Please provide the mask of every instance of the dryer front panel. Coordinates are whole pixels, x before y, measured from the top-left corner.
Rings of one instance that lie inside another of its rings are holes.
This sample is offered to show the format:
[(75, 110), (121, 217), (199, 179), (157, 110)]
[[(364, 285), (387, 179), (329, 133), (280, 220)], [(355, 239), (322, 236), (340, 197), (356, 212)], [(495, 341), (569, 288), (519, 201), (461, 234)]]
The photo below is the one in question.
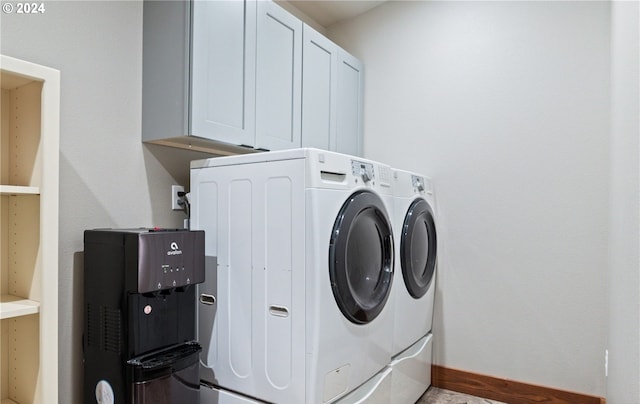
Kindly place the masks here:
[(394, 249), (391, 225), (383, 202), (377, 194), (369, 191), (360, 191), (351, 195), (343, 205), (335, 221), (332, 231), (329, 252), (329, 271), (332, 290), (338, 306), (345, 317), (355, 324), (367, 324), (378, 316), (384, 307), (390, 292), (393, 276)]
[(437, 251), (437, 237), (433, 211), (426, 200), (418, 197), (410, 206), (406, 214), (401, 232), (400, 249), (400, 260), (404, 282), (409, 293), (413, 298), (420, 299), (427, 291), (435, 274)]

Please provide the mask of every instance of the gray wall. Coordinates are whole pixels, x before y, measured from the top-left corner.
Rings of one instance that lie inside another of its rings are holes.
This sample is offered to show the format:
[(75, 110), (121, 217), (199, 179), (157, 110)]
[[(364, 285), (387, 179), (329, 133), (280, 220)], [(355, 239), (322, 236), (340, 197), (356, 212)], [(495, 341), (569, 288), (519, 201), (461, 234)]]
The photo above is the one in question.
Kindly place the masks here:
[(607, 270), (610, 94), (610, 4), (603, 2), (398, 2), (388, 2), (353, 20), (328, 28), (329, 36), (365, 62), (365, 156), (433, 176), (437, 200), (440, 242), (434, 344), (435, 362), (443, 366), (595, 395), (605, 396), (604, 360), (608, 327)]
[(640, 203), (639, 162), (640, 106), (639, 81), (640, 64), (640, 7), (638, 2), (613, 2), (612, 7), (612, 115), (611, 138), (610, 238), (609, 251), (609, 301), (610, 307), (609, 330), (609, 376), (607, 381), (608, 403), (640, 403), (640, 245)]
[(59, 323), (59, 351), (60, 403), (81, 403), (82, 269), (83, 229), (100, 227), (163, 226), (172, 227), (181, 226), (184, 214), (170, 211), (170, 187), (171, 183), (188, 185), (188, 160), (191, 156), (185, 152), (154, 146), (146, 146), (141, 143), (142, 2), (138, 1), (56, 1), (45, 2), (46, 10), (42, 15), (2, 15), (0, 50), (3, 54), (59, 69), (61, 74), (60, 183), (60, 226), (59, 285), (50, 285), (60, 288)]

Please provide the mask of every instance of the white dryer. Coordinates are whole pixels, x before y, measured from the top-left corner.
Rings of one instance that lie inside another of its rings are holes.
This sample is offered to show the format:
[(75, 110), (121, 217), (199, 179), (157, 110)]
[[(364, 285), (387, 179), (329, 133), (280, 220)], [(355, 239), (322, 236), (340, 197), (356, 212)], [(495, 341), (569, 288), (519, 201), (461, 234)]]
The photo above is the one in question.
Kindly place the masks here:
[(424, 176), (406, 171), (393, 169), (394, 212), (393, 219), (396, 243), (396, 269), (392, 292), (394, 308), (394, 328), (392, 349), (393, 359), (390, 366), (392, 370), (392, 396), (403, 402), (415, 402), (430, 387), (432, 355), (432, 329), (437, 259), (437, 242), (435, 197), (431, 180)]
[(203, 347), (201, 377), (214, 391), (202, 397), (214, 397), (225, 391), (266, 402), (289, 403), (328, 403), (343, 397), (381, 371), (391, 360), (393, 314), (388, 304), (394, 273), (394, 242), (390, 216), (393, 202), (390, 167), (369, 160), (313, 149), (297, 149), (195, 161), (191, 165), (192, 228), (205, 230), (205, 250), (208, 264), (205, 283), (199, 288), (199, 340)]

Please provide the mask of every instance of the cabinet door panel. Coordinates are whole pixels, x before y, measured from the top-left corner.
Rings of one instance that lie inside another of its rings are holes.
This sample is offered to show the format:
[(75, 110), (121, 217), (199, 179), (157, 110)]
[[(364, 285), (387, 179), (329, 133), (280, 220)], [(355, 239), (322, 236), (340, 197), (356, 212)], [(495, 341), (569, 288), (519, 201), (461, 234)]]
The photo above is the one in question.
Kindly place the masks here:
[(362, 108), (363, 86), (363, 67), (362, 63), (344, 51), (340, 50), (338, 64), (338, 86), (337, 109), (337, 144), (336, 149), (338, 152), (360, 156), (362, 153)]
[(254, 145), (255, 111), (254, 107), (255, 35), (256, 2), (235, 0), (233, 1), (193, 1), (193, 28), (192, 67), (191, 135), (237, 144)]
[(256, 74), (256, 147), (271, 150), (300, 147), (301, 66), (302, 62), (302, 22), (272, 2), (258, 1)]
[(189, 134), (189, 101), (190, 93), (189, 86), (190, 66), (189, 62), (190, 46), (189, 42), (190, 32), (191, 6), (189, 2), (153, 1), (146, 0), (143, 7), (143, 61), (142, 84), (142, 141), (150, 141)]
[(305, 24), (303, 32), (302, 98), (302, 147), (314, 147), (327, 150), (336, 150), (336, 107), (337, 73), (337, 57), (338, 47), (332, 42)]

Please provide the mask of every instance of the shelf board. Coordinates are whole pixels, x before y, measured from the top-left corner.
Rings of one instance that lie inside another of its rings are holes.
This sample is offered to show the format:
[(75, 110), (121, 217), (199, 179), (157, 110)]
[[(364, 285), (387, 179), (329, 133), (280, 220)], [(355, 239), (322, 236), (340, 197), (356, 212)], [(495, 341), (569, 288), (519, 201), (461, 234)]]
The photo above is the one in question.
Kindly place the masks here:
[(40, 303), (35, 301), (11, 295), (2, 295), (0, 301), (0, 319), (5, 319), (39, 313)]
[(23, 186), (4, 185), (0, 185), (0, 195), (37, 195), (41, 193), (39, 187)]
[[(9, 72), (2, 70), (0, 73), (0, 87), (3, 89), (14, 89), (32, 82), (35, 81), (33, 78), (26, 76), (14, 73)], [(4, 404), (4, 402), (1, 403)]]

